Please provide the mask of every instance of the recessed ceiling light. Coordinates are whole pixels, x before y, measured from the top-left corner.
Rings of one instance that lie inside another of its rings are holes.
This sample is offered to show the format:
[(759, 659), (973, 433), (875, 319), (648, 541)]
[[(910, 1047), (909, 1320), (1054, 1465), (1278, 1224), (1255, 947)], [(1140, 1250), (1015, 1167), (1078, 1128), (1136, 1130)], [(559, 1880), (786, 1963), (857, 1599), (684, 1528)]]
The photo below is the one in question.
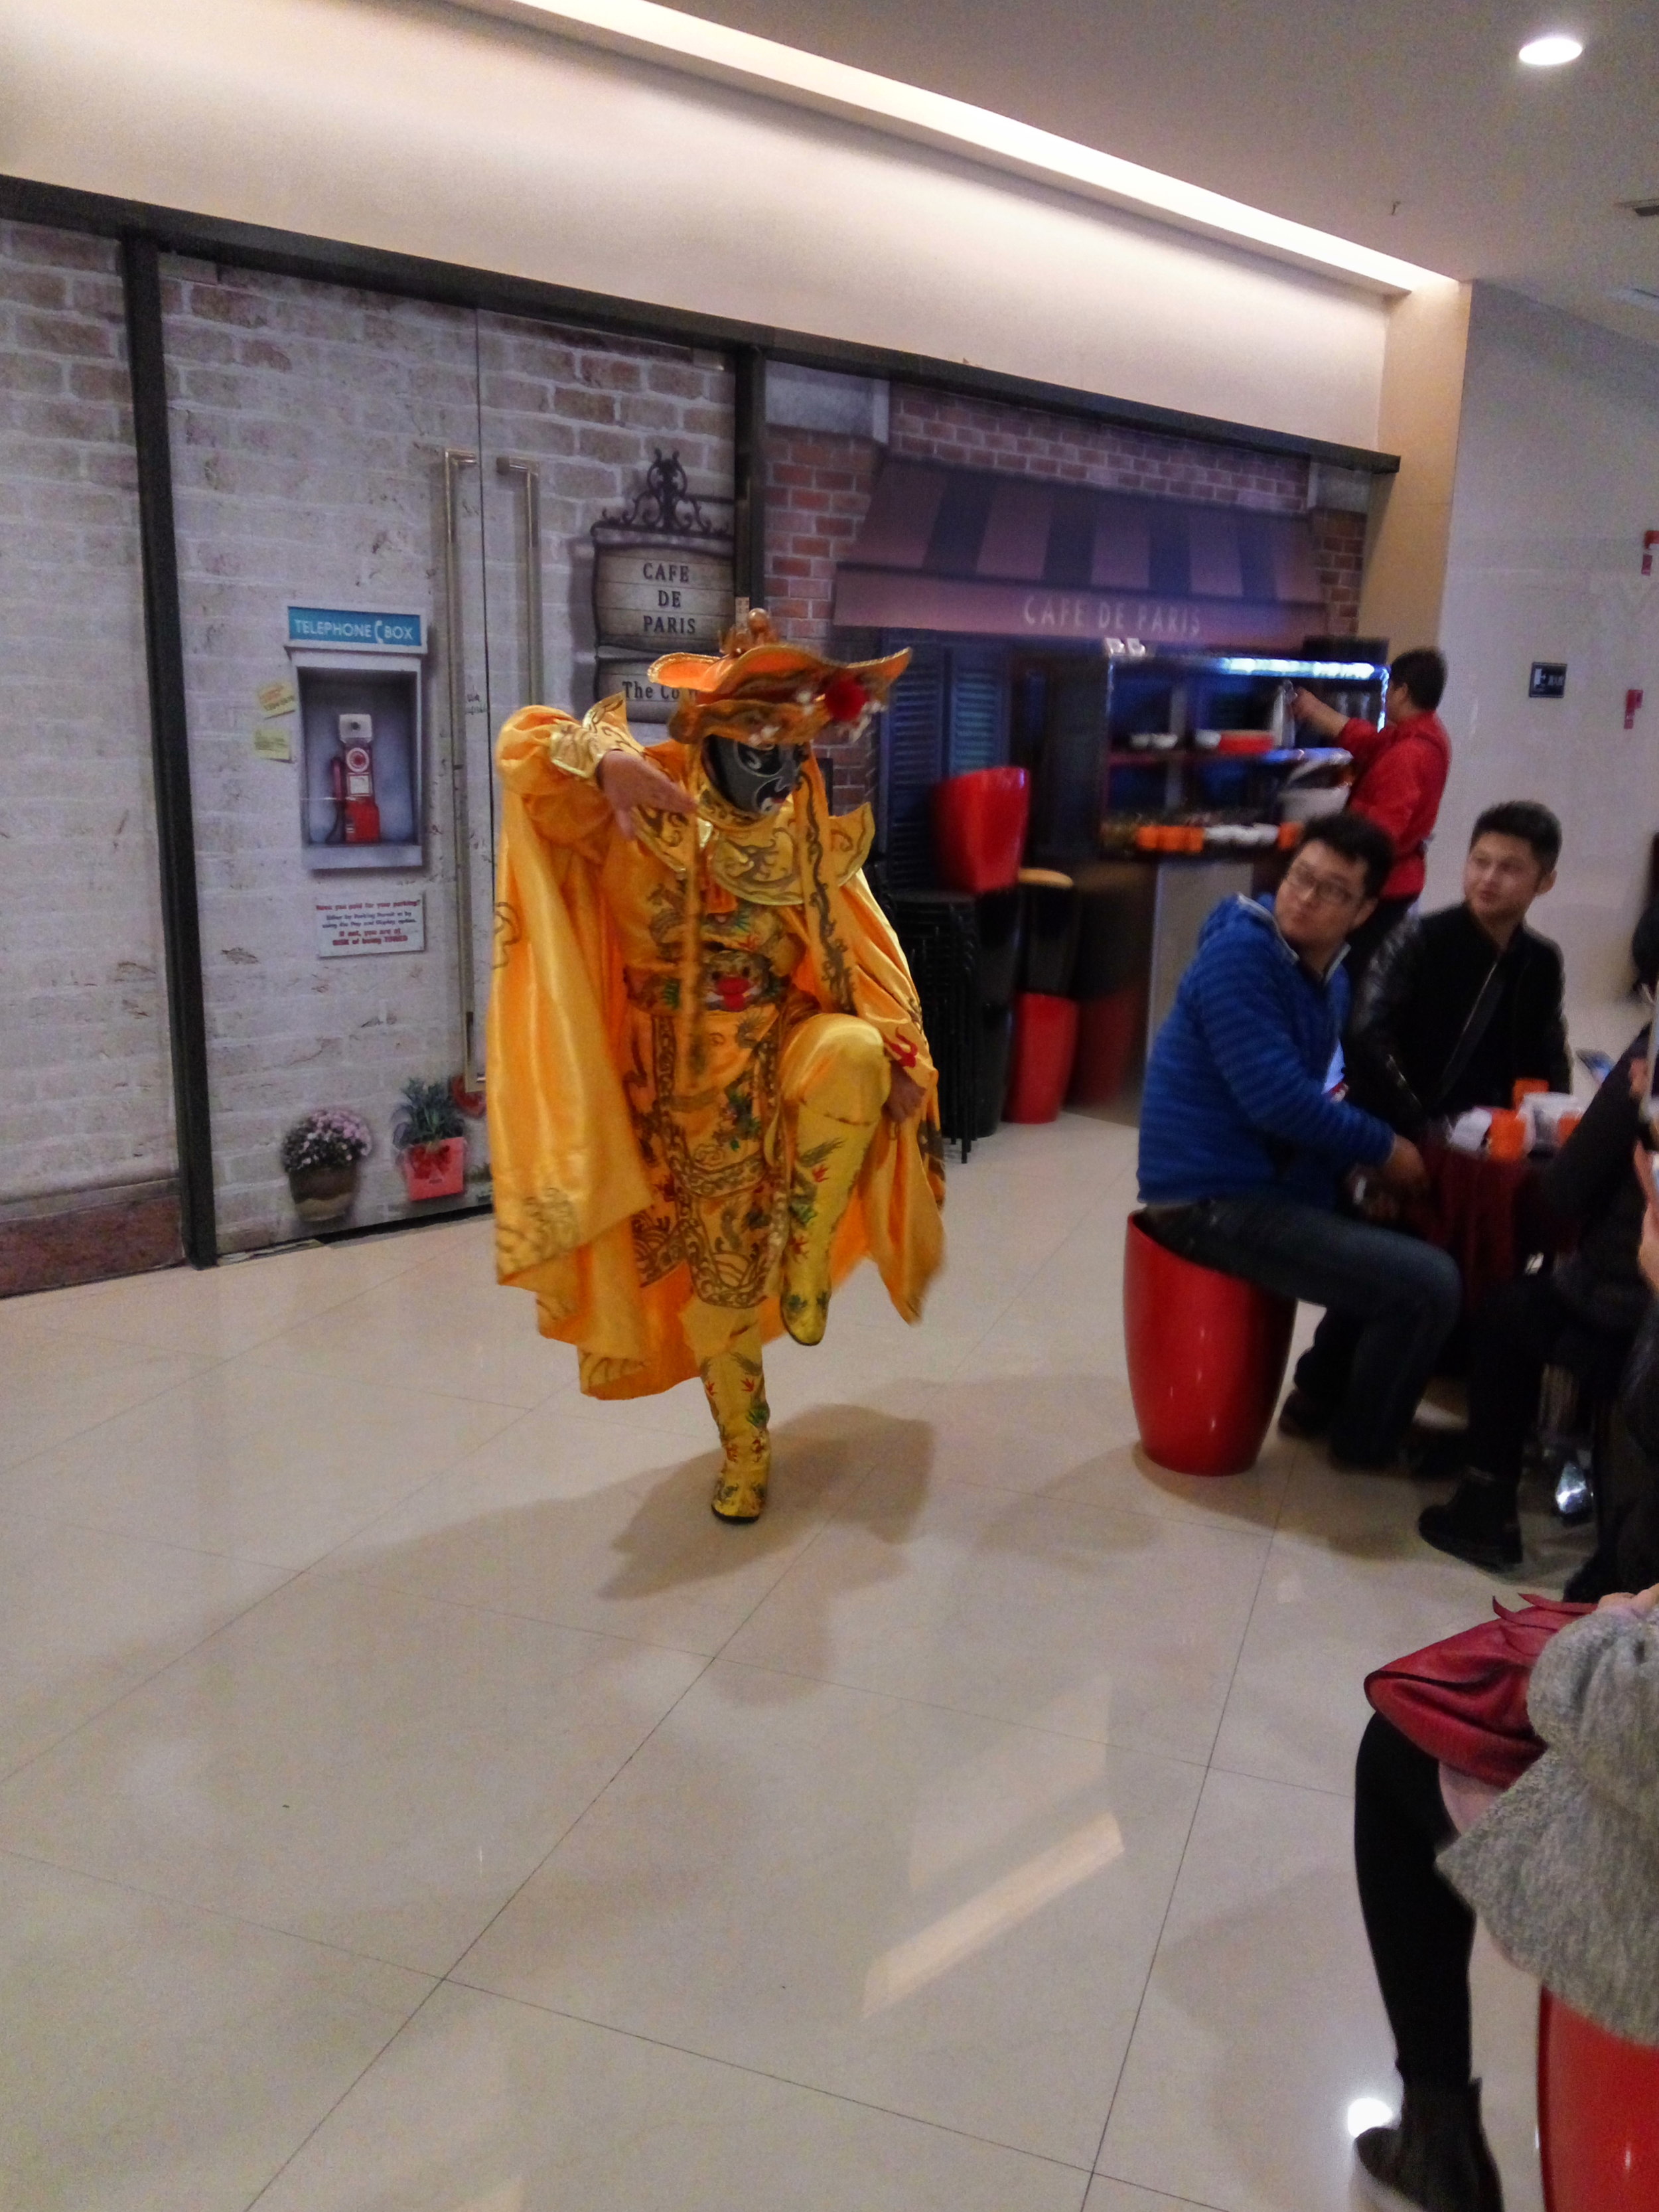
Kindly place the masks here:
[(1582, 41), (1568, 33), (1550, 33), (1535, 38), (1520, 49), (1518, 58), (1527, 65), (1541, 68), (1559, 66), (1577, 59), (1583, 51)]

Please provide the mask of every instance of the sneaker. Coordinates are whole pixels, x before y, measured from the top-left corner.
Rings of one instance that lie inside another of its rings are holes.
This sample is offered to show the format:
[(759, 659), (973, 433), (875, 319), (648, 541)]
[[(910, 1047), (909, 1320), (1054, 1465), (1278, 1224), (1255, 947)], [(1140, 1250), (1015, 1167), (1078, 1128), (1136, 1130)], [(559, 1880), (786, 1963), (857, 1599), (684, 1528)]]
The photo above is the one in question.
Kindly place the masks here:
[(1481, 2126), (1479, 2082), (1462, 2091), (1407, 2087), (1400, 2124), (1367, 2130), (1356, 2139), (1355, 2152), (1368, 2196), (1387, 2212), (1504, 2212), (1501, 2181)]
[(1280, 1410), (1277, 1422), (1279, 1434), (1295, 1439), (1314, 1439), (1323, 1436), (1331, 1426), (1334, 1408), (1315, 1398), (1299, 1388), (1293, 1388)]
[(1524, 1553), (1515, 1504), (1493, 1478), (1473, 1471), (1465, 1475), (1449, 1501), (1425, 1508), (1418, 1521), (1419, 1534), (1432, 1547), (1489, 1572), (1520, 1565)]

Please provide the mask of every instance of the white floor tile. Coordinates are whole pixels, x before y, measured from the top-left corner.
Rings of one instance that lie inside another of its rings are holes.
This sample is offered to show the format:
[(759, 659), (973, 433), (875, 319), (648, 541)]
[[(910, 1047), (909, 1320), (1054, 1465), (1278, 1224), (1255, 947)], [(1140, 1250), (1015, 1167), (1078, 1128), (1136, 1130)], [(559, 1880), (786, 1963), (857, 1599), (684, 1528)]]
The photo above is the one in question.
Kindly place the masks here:
[(371, 2069), (260, 2202), (260, 2212), (1078, 2212), (1086, 2177), (1067, 2167), (750, 2072), (488, 1996), (444, 1987)]
[[(0, 1339), (0, 1470), (12, 1470), (35, 1455), (97, 1429), (129, 1408), (139, 1407), (202, 1371), (207, 1363), (197, 1357), (78, 1333), (54, 1329), (33, 1333), (26, 1342), (15, 1330), (9, 1341)], [(0, 1480), (0, 1502), (8, 1499), (11, 1486)]]
[(0, 1775), (8, 1772), (142, 1682), (277, 1585), (284, 1572), (243, 1561), (61, 1524), (0, 1518)]
[(424, 1977), (0, 1854), (0, 2203), (29, 2212), (241, 2212), (409, 2018), (434, 1985)]
[(873, 1479), (857, 1508), (829, 1527), (726, 1647), (732, 1659), (1197, 1761), (1207, 1759), (1267, 1548), (1265, 1534), (1194, 1528), (1161, 1516), (956, 1486), (931, 1498), (888, 1504)]
[(720, 1522), (708, 1508), (720, 1455), (705, 1409), (703, 1449), (687, 1449), (690, 1440), (645, 1425), (649, 1411), (563, 1397), (526, 1416), (366, 1529), (330, 1562), (392, 1586), (451, 1601), (711, 1654), (741, 1625), (832, 1511), (845, 1504), (878, 1461), (895, 1480), (924, 1451), (916, 1426), (855, 1408), (848, 1417), (778, 1422), (771, 1500), (761, 1522), (745, 1528)]
[(356, 1384), (328, 1377), (301, 1377), (249, 1364), (245, 1358), (222, 1363), (13, 1468), (0, 1481), (0, 1498), (15, 1510), (206, 1551), (220, 1551), (280, 1566), (307, 1565), (516, 1419), (513, 1407), (387, 1388), (368, 1376)]
[(1392, 2045), (1370, 1970), (1352, 1877), (1350, 1803), (1332, 1795), (1212, 1772), (1206, 1785), (1097, 2163), (1109, 2176), (1227, 2212), (1347, 2212), (1352, 2157), (1346, 2114), (1356, 2099), (1395, 2097)]
[(1294, 1477), (1247, 1633), (1214, 1753), (1218, 1768), (1350, 1794), (1354, 1753), (1369, 1715), (1362, 1684), (1371, 1669), (1490, 1616), (1491, 1580), (1421, 1543), (1413, 1525), (1425, 1492), (1397, 1477), (1366, 1477), (1312, 1468)]
[(459, 1980), (1070, 2163), (1091, 2163), (1201, 1778), (1194, 1767), (717, 1662), (456, 1970)]
[[(617, 1404), (580, 1396), (572, 1349), (538, 1337), (532, 1300), (494, 1285), (493, 1224), (483, 1218), (0, 1303), (0, 2197), (6, 2211), (297, 2212), (1346, 2212), (1349, 2104), (1395, 2089), (1352, 1886), (1347, 1796), (1369, 1668), (1484, 1615), (1493, 1589), (1551, 1586), (1582, 1546), (1533, 1512), (1522, 1574), (1497, 1585), (1420, 1545), (1416, 1485), (1333, 1474), (1318, 1449), (1271, 1437), (1252, 1474), (1214, 1482), (1160, 1473), (1139, 1452), (1123, 1360), (1120, 1285), (1137, 1136), (1123, 1118), (1067, 1114), (1047, 1127), (1003, 1129), (950, 1171), (946, 1263), (920, 1328), (902, 1324), (868, 1264), (838, 1294), (823, 1346), (768, 1348), (775, 1455), (772, 1504), (752, 1528), (708, 1514), (716, 1440), (699, 1385)], [(1474, 1963), (1477, 2057), (1511, 2212), (1539, 2212), (1531, 2074), (1535, 1991), (1481, 1942)]]
[(0, 1786), (0, 1846), (429, 1972), (445, 1972), (695, 1679), (702, 1662), (685, 1655), (409, 1597), (354, 1577), (294, 1582)]

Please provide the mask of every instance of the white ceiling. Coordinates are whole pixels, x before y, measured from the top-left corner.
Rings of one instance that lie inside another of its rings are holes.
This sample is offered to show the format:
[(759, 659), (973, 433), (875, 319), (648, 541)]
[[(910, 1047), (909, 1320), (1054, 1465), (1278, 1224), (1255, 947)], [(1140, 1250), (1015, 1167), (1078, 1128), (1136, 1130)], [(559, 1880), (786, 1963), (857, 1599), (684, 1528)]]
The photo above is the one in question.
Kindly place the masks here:
[[(1449, 275), (1491, 280), (1651, 343), (1659, 343), (1659, 313), (1613, 298), (1620, 285), (1659, 290), (1659, 217), (1637, 219), (1620, 202), (1659, 196), (1659, 0), (1020, 0), (1012, 7), (972, 0), (676, 0), (684, 11), (965, 100)], [(1561, 70), (1532, 70), (1515, 58), (1526, 38), (1553, 28), (1571, 28), (1585, 41), (1582, 59)]]

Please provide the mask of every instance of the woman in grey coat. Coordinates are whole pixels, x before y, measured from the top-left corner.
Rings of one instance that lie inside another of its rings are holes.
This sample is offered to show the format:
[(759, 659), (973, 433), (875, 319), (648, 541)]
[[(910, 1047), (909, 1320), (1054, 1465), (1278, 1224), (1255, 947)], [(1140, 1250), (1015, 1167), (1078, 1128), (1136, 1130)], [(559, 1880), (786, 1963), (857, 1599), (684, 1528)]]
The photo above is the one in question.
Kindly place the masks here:
[(1659, 2046), (1659, 1618), (1658, 1585), (1638, 1595), (1614, 1595), (1552, 1639), (1533, 1668), (1528, 1710), (1548, 1749), (1522, 1778), (1504, 1794), (1443, 1769), (1378, 1716), (1369, 1725), (1358, 1762), (1355, 1838), (1361, 1904), (1406, 2093), (1399, 2124), (1365, 2131), (1355, 2143), (1358, 2162), (1381, 2204), (1425, 2212), (1502, 2212), (1502, 2187), (1480, 2124), (1479, 2090), (1471, 2070), (1468, 1962), (1477, 1912), (1506, 1955), (1596, 2024), (1626, 2039)]

